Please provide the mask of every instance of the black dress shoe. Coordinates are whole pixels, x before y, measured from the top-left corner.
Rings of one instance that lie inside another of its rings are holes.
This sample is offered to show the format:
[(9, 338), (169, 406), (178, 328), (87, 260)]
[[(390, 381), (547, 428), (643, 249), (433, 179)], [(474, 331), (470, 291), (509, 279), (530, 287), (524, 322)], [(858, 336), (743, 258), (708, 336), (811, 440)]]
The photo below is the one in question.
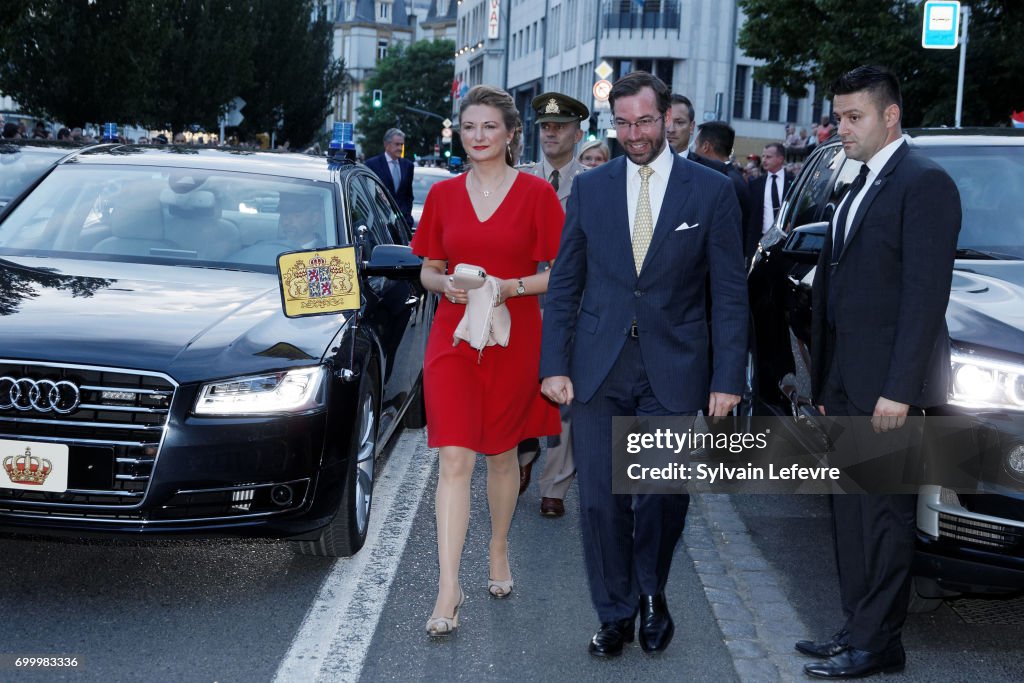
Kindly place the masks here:
[(844, 679), (864, 677), (879, 673), (889, 673), (902, 671), (905, 667), (905, 652), (901, 644), (895, 644), (879, 654), (851, 648), (825, 661), (806, 665), (803, 669), (807, 675), (820, 678), (833, 679)]
[(641, 595), (639, 611), (640, 620), (639, 635), (641, 648), (648, 653), (659, 652), (665, 649), (671, 641), (674, 634), (674, 624), (668, 610), (664, 592), (653, 596)]
[(520, 466), (519, 470), (520, 472), (520, 478), (519, 495), (521, 496), (530, 485), (533, 462), (532, 460), (531, 462), (524, 466)]
[(610, 622), (603, 622), (597, 632), (592, 638), (589, 645), (589, 652), (593, 655), (599, 657), (615, 657), (621, 655), (624, 644), (634, 642), (634, 618), (629, 618)]
[(829, 640), (820, 642), (807, 640), (803, 640), (795, 642), (795, 649), (803, 654), (814, 657), (825, 658), (833, 657), (849, 649), (849, 635), (845, 627), (833, 635)]

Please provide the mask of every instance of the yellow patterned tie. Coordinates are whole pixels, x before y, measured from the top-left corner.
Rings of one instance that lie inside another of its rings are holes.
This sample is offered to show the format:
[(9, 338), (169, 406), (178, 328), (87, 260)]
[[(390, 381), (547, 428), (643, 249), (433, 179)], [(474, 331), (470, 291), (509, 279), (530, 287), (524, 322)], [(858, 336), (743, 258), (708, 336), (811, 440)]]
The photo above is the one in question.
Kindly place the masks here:
[(654, 229), (649, 190), (649, 178), (655, 171), (647, 165), (639, 167), (639, 173), (641, 177), (641, 184), (636, 209), (632, 237), (632, 246), (635, 265), (637, 274), (639, 274), (651, 241)]

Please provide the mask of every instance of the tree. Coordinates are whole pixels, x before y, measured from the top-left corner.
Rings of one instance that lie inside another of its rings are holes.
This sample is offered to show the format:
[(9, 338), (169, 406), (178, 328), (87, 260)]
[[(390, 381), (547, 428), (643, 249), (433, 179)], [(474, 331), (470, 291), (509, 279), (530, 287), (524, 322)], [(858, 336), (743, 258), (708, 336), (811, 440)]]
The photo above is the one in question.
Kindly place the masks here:
[(105, 0), (91, 4), (86, 0), (24, 0), (0, 36), (0, 90), (16, 99), (27, 112), (60, 120), (68, 125), (81, 125), (86, 122), (121, 121), (139, 122), (153, 106), (153, 87), (160, 77), (159, 56), (169, 37), (169, 28), (164, 17), (163, 4), (136, 0)]
[(164, 0), (19, 0), (4, 17), (0, 30), (0, 91), (16, 99), (27, 113), (60, 121), (71, 126), (109, 121), (125, 122), (180, 131), (195, 123), (213, 130), (218, 118), (237, 95), (247, 100), (246, 124), (252, 132), (276, 130), (297, 145), (308, 142), (324, 122), (332, 98), (344, 79), (343, 65), (331, 57), (331, 27), (324, 19), (310, 24), (314, 0)]
[[(377, 154), (383, 150), (383, 136), (390, 127), (400, 128), (406, 135), (406, 156), (432, 154), (434, 145), (441, 133), (442, 125), (437, 118), (412, 111), (407, 106), (447, 118), (451, 110), (450, 90), (454, 72), (454, 43), (450, 41), (429, 41), (423, 40), (405, 47), (400, 45), (394, 47), (384, 59), (380, 60), (375, 71), (364, 83), (364, 93), (358, 110), (360, 143), (366, 156)], [(373, 89), (381, 89), (383, 96), (382, 107), (372, 107), (372, 93)]]
[[(807, 95), (807, 84), (818, 84), (819, 92), (843, 72), (861, 64), (880, 64), (890, 67), (901, 80), (904, 99), (904, 126), (953, 124), (959, 51), (927, 50), (920, 46), (924, 4), (914, 0), (737, 0), (747, 19), (740, 31), (738, 46), (751, 56), (766, 62), (755, 70), (755, 79), (797, 98)], [(966, 125), (1005, 125), (1012, 110), (1024, 108), (1024, 73), (1017, 67), (1019, 46), (1024, 38), (1024, 9), (1017, 0), (978, 0), (962, 3), (972, 7), (966, 67), (963, 120)]]
[(247, 103), (243, 110), (242, 133), (276, 132), (282, 142), (287, 139), (293, 147), (305, 146), (315, 137), (330, 110), (332, 98), (342, 90), (345, 82), (344, 64), (332, 58), (332, 25), (322, 18), (312, 23), (308, 21), (312, 8), (312, 0), (258, 0), (254, 4), (259, 27), (253, 59), (254, 81), (241, 95)]
[(160, 77), (156, 82), (154, 106), (145, 117), (152, 127), (161, 128), (168, 125), (175, 132), (182, 131), (196, 123), (208, 130), (215, 130), (226, 105), (251, 82), (253, 74), (252, 55), (256, 40), (255, 17), (250, 5), (229, 0), (179, 0), (171, 3), (157, 3), (165, 8), (170, 35), (160, 55)]

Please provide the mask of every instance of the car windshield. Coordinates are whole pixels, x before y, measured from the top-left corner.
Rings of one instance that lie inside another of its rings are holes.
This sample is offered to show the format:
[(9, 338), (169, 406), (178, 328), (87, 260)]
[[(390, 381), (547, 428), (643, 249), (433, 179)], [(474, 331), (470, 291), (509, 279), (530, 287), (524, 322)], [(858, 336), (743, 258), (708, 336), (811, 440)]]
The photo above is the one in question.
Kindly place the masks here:
[(250, 174), (177, 168), (65, 165), (56, 169), (0, 223), (0, 254), (19, 254), (196, 265), (268, 271), (276, 268), (276, 258), (281, 252), (325, 247), (338, 244), (334, 195), (329, 184)]
[(922, 146), (922, 151), (944, 167), (958, 185), (963, 211), (962, 225), (957, 248), (996, 255), (1001, 258), (1024, 258), (1024, 146), (1010, 146)]
[(416, 169), (413, 178), (413, 185), (414, 203), (423, 204), (432, 185), (440, 181), (455, 177), (448, 173), (431, 173), (423, 172), (423, 169)]
[(45, 172), (47, 168), (57, 161), (66, 150), (55, 151), (46, 149), (39, 150), (32, 148), (26, 148), (10, 145), (0, 145), (0, 210), (5, 206)]

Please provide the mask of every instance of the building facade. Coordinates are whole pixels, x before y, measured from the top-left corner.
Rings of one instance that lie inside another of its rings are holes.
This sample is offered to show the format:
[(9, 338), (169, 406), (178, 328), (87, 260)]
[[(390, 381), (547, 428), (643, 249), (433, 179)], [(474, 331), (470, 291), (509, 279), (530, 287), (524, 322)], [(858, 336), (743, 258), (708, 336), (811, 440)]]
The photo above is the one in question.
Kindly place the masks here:
[(602, 137), (613, 137), (606, 103), (595, 99), (592, 90), (599, 77), (594, 70), (604, 63), (610, 67), (610, 82), (636, 69), (658, 74), (674, 91), (692, 99), (697, 121), (728, 120), (737, 132), (736, 156), (759, 151), (765, 142), (784, 139), (786, 123), (807, 129), (828, 110), (828, 103), (816, 96), (812, 87), (809, 97), (795, 99), (753, 80), (754, 69), (759, 62), (746, 56), (735, 44), (744, 19), (735, 0), (464, 0), (459, 6), (455, 76), (464, 87), (484, 83), (499, 84), (512, 94), (524, 118), (525, 159), (538, 159), (538, 147), (529, 102), (540, 92), (555, 90), (579, 99), (595, 112), (593, 133)]

